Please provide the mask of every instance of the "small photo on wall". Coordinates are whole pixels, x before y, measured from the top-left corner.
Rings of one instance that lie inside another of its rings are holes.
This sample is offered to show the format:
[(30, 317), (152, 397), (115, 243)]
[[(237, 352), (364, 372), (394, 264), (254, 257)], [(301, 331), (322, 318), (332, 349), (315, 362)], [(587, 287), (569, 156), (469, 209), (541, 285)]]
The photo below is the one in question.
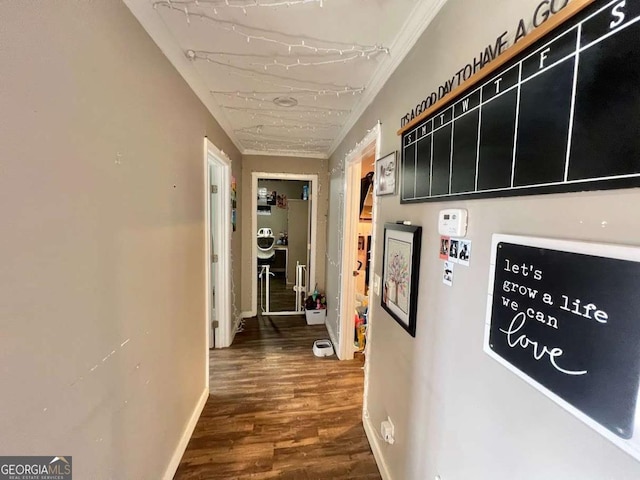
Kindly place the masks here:
[(444, 263), (443, 276), (443, 283), (448, 286), (452, 286), (453, 282), (454, 263), (449, 261), (445, 261)]
[(288, 199), (286, 195), (284, 194), (278, 194), (277, 197), (277, 207), (283, 209), (289, 208), (288, 207)]
[(449, 248), (450, 238), (448, 237), (442, 236), (440, 242), (440, 259), (447, 260), (449, 257)]
[(465, 266), (469, 266), (471, 254), (471, 241), (465, 240), (460, 240), (458, 250), (458, 263)]
[(460, 241), (457, 239), (451, 239), (450, 241), (449, 256), (449, 261), (456, 263), (458, 262), (459, 247)]

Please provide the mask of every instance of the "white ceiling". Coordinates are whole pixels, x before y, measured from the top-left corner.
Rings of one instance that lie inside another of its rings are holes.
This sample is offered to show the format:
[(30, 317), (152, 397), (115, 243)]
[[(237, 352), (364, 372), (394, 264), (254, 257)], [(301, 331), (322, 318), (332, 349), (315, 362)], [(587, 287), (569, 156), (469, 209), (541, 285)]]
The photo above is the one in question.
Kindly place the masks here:
[[(369, 104), (446, 0), (124, 0), (135, 16), (215, 117), (242, 153), (326, 158), (330, 155)], [(279, 106), (274, 103), (276, 97), (298, 101), (296, 106)]]

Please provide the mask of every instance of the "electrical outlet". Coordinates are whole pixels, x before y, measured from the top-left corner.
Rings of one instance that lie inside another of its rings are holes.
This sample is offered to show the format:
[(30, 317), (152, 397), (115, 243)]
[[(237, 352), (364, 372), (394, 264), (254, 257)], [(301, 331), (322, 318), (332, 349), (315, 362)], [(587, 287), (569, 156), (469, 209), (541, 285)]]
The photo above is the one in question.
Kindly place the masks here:
[(381, 423), (381, 434), (385, 442), (391, 444), (395, 443), (394, 434), (394, 426), (389, 416), (387, 419)]

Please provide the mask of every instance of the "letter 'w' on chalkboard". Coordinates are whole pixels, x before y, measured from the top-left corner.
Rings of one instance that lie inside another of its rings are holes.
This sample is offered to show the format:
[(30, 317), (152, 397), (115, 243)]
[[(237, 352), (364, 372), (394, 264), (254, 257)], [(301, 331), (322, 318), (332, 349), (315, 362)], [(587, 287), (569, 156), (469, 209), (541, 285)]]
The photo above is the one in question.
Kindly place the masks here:
[(640, 461), (640, 415), (635, 415), (639, 405), (640, 356), (640, 248), (504, 235), (493, 235), (490, 281), (493, 290), (489, 293), (485, 329), (484, 352), (631, 455)]

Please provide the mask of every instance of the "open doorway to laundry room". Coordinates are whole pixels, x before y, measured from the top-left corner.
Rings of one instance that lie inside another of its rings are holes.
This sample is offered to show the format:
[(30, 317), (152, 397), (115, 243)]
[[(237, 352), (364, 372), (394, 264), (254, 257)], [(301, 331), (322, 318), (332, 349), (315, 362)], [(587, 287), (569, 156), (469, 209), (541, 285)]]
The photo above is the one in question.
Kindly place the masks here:
[(252, 230), (255, 240), (252, 244), (253, 253), (252, 258), (255, 282), (252, 282), (252, 297), (255, 311), (260, 315), (298, 315), (304, 313), (304, 300), (309, 290), (315, 287), (317, 204), (313, 196), (317, 189), (317, 175), (276, 174), (253, 172), (252, 177)]
[(365, 137), (345, 158), (345, 199), (343, 217), (343, 238), (341, 275), (340, 330), (339, 355), (342, 360), (353, 359), (356, 352), (364, 351), (366, 339), (366, 331), (369, 326), (368, 308), (371, 294), (369, 285), (373, 270), (372, 259), (375, 237), (376, 205), (374, 193), (375, 161), (379, 156), (379, 145), (380, 125), (378, 124)]

